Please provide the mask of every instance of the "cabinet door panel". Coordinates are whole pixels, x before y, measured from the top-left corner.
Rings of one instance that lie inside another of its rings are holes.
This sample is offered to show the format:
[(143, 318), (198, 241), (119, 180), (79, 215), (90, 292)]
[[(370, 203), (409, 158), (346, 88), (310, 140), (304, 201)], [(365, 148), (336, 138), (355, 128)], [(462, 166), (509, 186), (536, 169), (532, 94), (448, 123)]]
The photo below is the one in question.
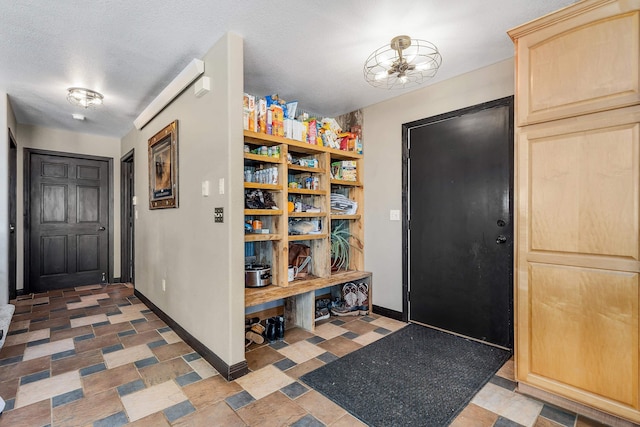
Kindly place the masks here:
[(529, 157), (531, 238), (530, 250), (627, 257), (637, 260), (639, 254), (638, 215), (637, 204), (640, 197), (640, 177), (638, 161), (640, 125), (635, 123), (615, 127), (552, 135), (528, 139)]
[(538, 264), (531, 264), (529, 268), (530, 279), (529, 298), (530, 320), (530, 372), (607, 398), (638, 409), (638, 274)]
[(609, 108), (627, 106), (640, 102), (640, 88), (639, 11), (632, 11), (632, 5), (627, 4), (617, 10), (617, 15), (611, 16), (612, 5), (602, 8), (590, 9), (564, 19), (554, 21), (550, 18), (541, 24), (541, 30), (524, 36), (517, 40), (517, 66), (519, 74), (517, 78), (518, 104), (518, 124), (523, 125), (604, 110)]

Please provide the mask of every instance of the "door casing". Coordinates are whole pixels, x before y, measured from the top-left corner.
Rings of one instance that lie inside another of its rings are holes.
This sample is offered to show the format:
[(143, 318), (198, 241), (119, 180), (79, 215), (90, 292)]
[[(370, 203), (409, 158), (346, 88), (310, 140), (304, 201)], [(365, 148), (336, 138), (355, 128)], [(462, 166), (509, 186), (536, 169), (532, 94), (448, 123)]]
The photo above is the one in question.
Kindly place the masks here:
[(135, 227), (135, 208), (133, 204), (133, 197), (135, 193), (134, 181), (135, 177), (134, 156), (134, 151), (133, 149), (121, 158), (121, 234), (121, 281), (134, 283), (135, 273), (135, 241), (134, 237)]

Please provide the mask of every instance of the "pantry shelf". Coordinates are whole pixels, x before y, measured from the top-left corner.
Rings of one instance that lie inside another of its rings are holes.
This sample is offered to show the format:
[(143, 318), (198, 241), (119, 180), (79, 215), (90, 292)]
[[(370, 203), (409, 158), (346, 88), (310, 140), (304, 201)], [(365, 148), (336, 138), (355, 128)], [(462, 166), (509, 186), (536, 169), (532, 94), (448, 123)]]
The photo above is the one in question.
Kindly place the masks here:
[(282, 236), (278, 234), (245, 234), (245, 242), (271, 241), (277, 241), (282, 240)]
[(283, 215), (283, 210), (279, 209), (245, 209), (244, 211), (244, 215), (263, 216)]

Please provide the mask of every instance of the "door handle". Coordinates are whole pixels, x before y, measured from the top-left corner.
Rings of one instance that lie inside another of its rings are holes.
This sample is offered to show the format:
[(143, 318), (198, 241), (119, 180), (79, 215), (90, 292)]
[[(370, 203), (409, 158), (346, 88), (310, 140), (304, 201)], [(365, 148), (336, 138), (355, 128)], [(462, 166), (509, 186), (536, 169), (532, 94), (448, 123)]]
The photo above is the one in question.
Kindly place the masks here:
[(14, 225), (10, 223), (9, 226), (9, 231), (10, 233), (14, 233), (15, 231), (15, 227)]
[(100, 226), (98, 229), (98, 231), (104, 231), (107, 229), (103, 226)]
[(507, 237), (503, 235), (499, 235), (496, 239), (496, 244), (502, 244), (506, 243), (507, 239)]

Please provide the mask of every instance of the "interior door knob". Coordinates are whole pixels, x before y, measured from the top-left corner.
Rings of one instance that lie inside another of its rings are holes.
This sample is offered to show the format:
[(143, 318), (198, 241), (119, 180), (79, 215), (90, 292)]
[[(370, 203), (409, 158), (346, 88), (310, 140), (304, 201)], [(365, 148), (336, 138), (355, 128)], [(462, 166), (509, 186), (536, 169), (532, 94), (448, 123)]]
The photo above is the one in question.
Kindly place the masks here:
[(107, 229), (103, 226), (102, 226), (98, 228), (98, 231), (104, 231)]
[(506, 243), (507, 239), (507, 237), (503, 235), (499, 235), (496, 239), (496, 244), (502, 244)]
[(15, 230), (15, 226), (14, 225), (10, 223), (9, 225), (9, 229), (10, 233), (14, 233)]

